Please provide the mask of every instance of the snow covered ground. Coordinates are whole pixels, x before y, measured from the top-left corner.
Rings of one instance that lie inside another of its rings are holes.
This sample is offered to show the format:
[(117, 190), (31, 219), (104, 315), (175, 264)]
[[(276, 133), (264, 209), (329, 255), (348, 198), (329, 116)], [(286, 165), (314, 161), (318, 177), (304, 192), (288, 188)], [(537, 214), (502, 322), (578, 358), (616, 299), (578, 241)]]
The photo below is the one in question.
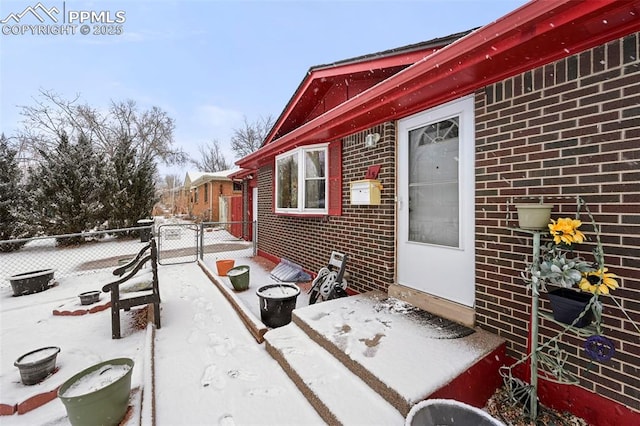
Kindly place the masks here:
[[(324, 425), (324, 421), (279, 365), (255, 339), (217, 286), (213, 284), (196, 262), (159, 266), (159, 275), (162, 303), (162, 328), (154, 332), (150, 325), (146, 330), (134, 327), (133, 318), (123, 320), (123, 339), (111, 340), (110, 310), (79, 316), (57, 316), (52, 314), (54, 309), (72, 309), (79, 306), (78, 294), (101, 287), (112, 280), (111, 269), (84, 271), (83, 275), (61, 277), (57, 286), (40, 293), (13, 298), (10, 286), (0, 286), (0, 403), (12, 404), (21, 402), (33, 395), (54, 389), (72, 375), (89, 366), (112, 358), (127, 357), (134, 359), (132, 387), (145, 391), (140, 405), (140, 391), (132, 395), (134, 411), (126, 425), (151, 425), (154, 413), (156, 425)], [(21, 383), (18, 369), (12, 364), (20, 355), (44, 346), (59, 346), (58, 371), (39, 385), (26, 386)], [(58, 398), (22, 415), (0, 416), (0, 425), (69, 425), (63, 404)], [(252, 257), (236, 258), (236, 265), (249, 265), (251, 278), (249, 290), (233, 293), (255, 318), (260, 319), (260, 308), (256, 291), (261, 285), (275, 282), (269, 275), (270, 266)], [(366, 386), (356, 393), (336, 396), (347, 406), (374, 404), (381, 396)], [(334, 380), (330, 370), (310, 365), (317, 383)], [(296, 301), (298, 309), (308, 304), (308, 296), (303, 290)], [(348, 424), (357, 424), (361, 412), (348, 412)], [(215, 257), (205, 257), (204, 264), (215, 273)], [(368, 318), (350, 318), (355, 328), (367, 323)], [(396, 410), (391, 417), (395, 419), (391, 424), (402, 424), (402, 416)], [(228, 277), (214, 277), (228, 288), (232, 288)], [(147, 403), (151, 394), (155, 395), (155, 414)], [(302, 352), (292, 340), (288, 344), (294, 352)], [(336, 320), (329, 324), (344, 330), (344, 326)], [(87, 262), (80, 256), (76, 256), (77, 262)], [(390, 424), (380, 417), (380, 424)], [(101, 304), (109, 295), (103, 294)], [(330, 364), (340, 363), (332, 358)]]
[[(283, 424), (308, 425), (325, 424), (280, 367), (254, 339), (220, 292), (195, 263), (160, 266), (159, 273), (162, 302), (162, 328), (155, 333), (154, 365), (156, 425), (191, 424), (250, 425)], [(58, 279), (58, 285), (40, 293), (14, 297), (9, 286), (0, 286), (0, 403), (18, 403), (34, 395), (56, 388), (72, 375), (93, 364), (117, 357), (131, 357), (135, 362), (132, 387), (144, 387), (147, 392), (151, 386), (148, 331), (135, 329), (123, 319), (123, 339), (111, 340), (110, 310), (79, 316), (57, 316), (52, 314), (54, 309), (72, 309), (80, 306), (78, 293), (97, 289), (113, 279), (109, 269), (86, 272), (79, 276), (68, 276)], [(26, 386), (21, 383), (18, 369), (12, 364), (20, 355), (43, 346), (59, 346), (61, 350), (57, 360), (58, 371), (37, 386)], [(69, 425), (62, 402), (57, 399), (23, 415), (0, 416), (0, 425)], [(251, 288), (243, 296), (251, 305), (251, 293), (255, 298), (254, 312), (259, 317), (255, 283), (269, 283), (268, 273), (248, 258), (240, 262), (252, 266)], [(142, 407), (142, 424), (151, 424), (150, 413)], [(102, 294), (102, 304), (109, 296)], [(78, 263), (87, 260), (77, 256)], [(128, 424), (138, 424), (133, 418)]]

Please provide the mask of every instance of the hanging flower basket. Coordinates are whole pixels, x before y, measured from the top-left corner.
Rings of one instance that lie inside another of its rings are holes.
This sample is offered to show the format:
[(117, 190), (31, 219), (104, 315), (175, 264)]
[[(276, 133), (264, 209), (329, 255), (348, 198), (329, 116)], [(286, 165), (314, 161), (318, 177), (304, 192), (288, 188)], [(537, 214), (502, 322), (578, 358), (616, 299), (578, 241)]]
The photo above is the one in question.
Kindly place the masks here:
[[(593, 295), (587, 293), (583, 293), (566, 288), (559, 288), (548, 293), (551, 309), (555, 320), (567, 324), (572, 324), (587, 307)], [(591, 309), (587, 309), (585, 313), (574, 326), (580, 328), (587, 326), (593, 321), (593, 314)]]

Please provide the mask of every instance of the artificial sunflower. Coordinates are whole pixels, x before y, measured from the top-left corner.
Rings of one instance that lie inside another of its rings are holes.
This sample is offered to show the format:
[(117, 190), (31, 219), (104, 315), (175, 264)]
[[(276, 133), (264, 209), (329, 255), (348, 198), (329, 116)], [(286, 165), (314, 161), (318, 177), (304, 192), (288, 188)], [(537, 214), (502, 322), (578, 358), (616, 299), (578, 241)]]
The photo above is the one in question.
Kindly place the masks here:
[(578, 229), (582, 224), (581, 220), (569, 218), (560, 218), (557, 220), (552, 220), (548, 227), (552, 236), (553, 236), (555, 244), (559, 244), (563, 243), (567, 245), (570, 245), (574, 243), (582, 243), (585, 238), (584, 234), (580, 231)]
[(580, 289), (587, 292), (596, 293), (596, 291), (600, 294), (609, 294), (610, 290), (616, 290), (619, 286), (618, 282), (613, 278), (618, 278), (616, 274), (608, 273), (608, 268), (600, 268), (598, 270), (586, 273), (579, 284)]

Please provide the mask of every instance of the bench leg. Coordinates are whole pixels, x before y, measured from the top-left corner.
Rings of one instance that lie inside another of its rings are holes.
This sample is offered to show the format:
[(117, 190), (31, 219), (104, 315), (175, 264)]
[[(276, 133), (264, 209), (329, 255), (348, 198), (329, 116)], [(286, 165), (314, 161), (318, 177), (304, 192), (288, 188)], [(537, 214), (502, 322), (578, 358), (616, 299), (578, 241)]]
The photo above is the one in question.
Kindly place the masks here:
[(154, 322), (157, 330), (161, 328), (160, 315), (160, 307), (159, 303), (155, 303), (153, 304), (154, 316)]
[(120, 311), (119, 307), (114, 307), (113, 305), (111, 310), (112, 328), (112, 339), (120, 339), (121, 337), (120, 322)]

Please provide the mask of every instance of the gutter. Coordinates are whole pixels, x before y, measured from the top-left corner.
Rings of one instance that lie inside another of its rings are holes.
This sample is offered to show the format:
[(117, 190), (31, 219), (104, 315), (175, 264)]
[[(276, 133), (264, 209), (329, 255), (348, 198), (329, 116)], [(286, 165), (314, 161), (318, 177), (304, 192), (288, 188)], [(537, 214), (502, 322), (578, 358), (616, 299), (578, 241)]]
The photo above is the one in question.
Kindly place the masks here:
[(640, 30), (640, 3), (632, 0), (609, 0), (589, 1), (557, 0), (551, 1), (537, 0), (526, 4), (516, 10), (447, 46), (321, 115), (236, 162), (241, 168), (255, 168), (271, 160), (275, 155), (301, 145), (338, 139), (386, 121), (398, 119), (471, 93), (482, 87)]

